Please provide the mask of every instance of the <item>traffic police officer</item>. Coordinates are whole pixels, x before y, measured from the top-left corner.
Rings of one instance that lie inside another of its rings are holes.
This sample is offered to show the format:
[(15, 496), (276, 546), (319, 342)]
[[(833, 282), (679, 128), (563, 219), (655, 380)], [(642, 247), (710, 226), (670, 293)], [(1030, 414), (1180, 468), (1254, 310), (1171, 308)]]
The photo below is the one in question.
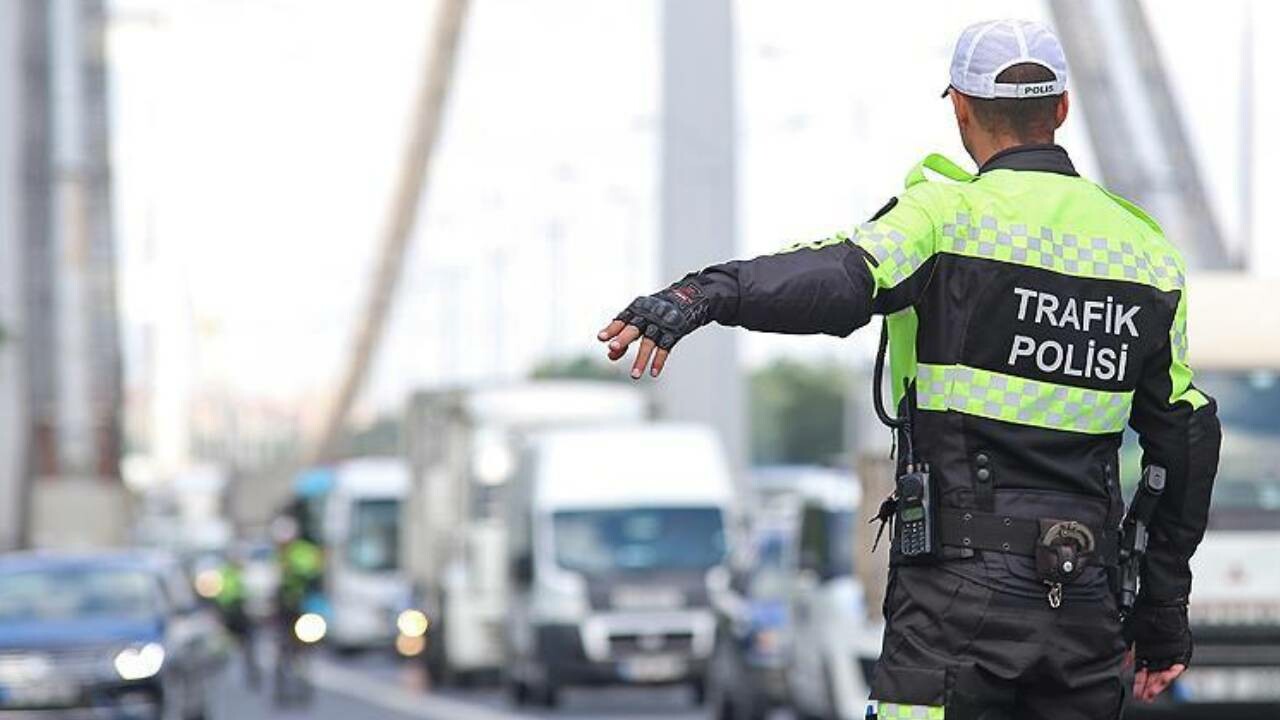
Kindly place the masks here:
[[(1078, 175), (1065, 150), (1052, 142), (1068, 111), (1065, 53), (1051, 30), (1033, 21), (994, 21), (968, 27), (957, 42), (947, 89), (964, 146), (979, 168), (976, 176), (935, 154), (910, 171), (904, 192), (854, 231), (757, 259), (716, 264), (631, 304), (598, 335), (615, 361), (640, 339), (631, 377), (658, 376), (678, 339), (711, 321), (760, 331), (846, 336), (878, 314), (887, 316), (893, 393), (900, 412), (912, 420), (905, 438), (919, 470), (927, 464), (934, 538), (924, 555), (895, 534), (885, 608), (886, 626), (881, 658), (871, 685), (882, 718), (1116, 718), (1124, 701), (1127, 648), (1136, 662), (1135, 695), (1150, 701), (1180, 674), (1192, 657), (1186, 610), (1191, 584), (1189, 560), (1203, 535), (1221, 437), (1214, 400), (1194, 387), (1187, 357), (1185, 263), (1154, 220), (1133, 204)], [(1152, 519), (1137, 605), (1121, 623), (1117, 597), (1117, 534), (1125, 507), (1118, 480), (1118, 454), (1126, 421), (1138, 432), (1145, 466), (1165, 468), (1165, 487)], [(1066, 553), (1072, 561), (1041, 565), (1038, 551)]]

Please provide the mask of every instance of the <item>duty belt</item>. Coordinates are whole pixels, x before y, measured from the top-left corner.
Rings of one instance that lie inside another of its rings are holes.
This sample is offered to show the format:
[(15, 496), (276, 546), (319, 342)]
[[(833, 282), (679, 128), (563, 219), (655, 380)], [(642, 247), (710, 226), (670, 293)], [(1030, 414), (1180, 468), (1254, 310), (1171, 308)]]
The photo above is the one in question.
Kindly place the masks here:
[(1049, 519), (1032, 519), (975, 510), (943, 507), (938, 510), (940, 540), (943, 545), (956, 548), (998, 552), (1035, 557), (1037, 548), (1046, 531), (1046, 525), (1074, 525), (1089, 533), (1096, 542), (1092, 554), (1102, 566), (1115, 566), (1118, 561), (1118, 532), (1099, 529), (1082, 523)]

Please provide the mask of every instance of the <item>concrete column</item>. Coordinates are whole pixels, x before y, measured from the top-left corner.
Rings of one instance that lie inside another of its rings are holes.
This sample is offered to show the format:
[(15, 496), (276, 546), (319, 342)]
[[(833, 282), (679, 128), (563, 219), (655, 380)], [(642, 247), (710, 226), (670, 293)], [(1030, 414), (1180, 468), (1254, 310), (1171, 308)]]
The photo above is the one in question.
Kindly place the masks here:
[(21, 345), (24, 297), (21, 211), (22, 203), (22, 131), (20, 14), (22, 5), (3, 1), (0, 5), (0, 553), (19, 546), (23, 507), (28, 425), (24, 361)]
[[(687, 273), (736, 255), (736, 155), (734, 41), (731, 0), (664, 0), (662, 11), (663, 70), (660, 282), (673, 282)], [(745, 403), (737, 356), (735, 331), (712, 326), (680, 342), (658, 385), (660, 412), (668, 418), (709, 423), (720, 431), (736, 468), (747, 466)]]

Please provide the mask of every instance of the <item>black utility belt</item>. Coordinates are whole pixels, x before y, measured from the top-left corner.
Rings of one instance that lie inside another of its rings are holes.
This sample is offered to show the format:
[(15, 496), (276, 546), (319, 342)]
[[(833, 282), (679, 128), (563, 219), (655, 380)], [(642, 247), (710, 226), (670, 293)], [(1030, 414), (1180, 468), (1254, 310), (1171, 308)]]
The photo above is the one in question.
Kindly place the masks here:
[(1062, 562), (1071, 563), (1066, 570), (1058, 569), (1066, 581), (1075, 576), (1085, 563), (1113, 566), (1118, 562), (1118, 532), (1101, 530), (1076, 521), (1043, 518), (1033, 519), (965, 509), (943, 507), (938, 510), (939, 536), (942, 546), (964, 549), (1007, 553), (1042, 559), (1047, 550), (1068, 547), (1081, 562), (1068, 558)]

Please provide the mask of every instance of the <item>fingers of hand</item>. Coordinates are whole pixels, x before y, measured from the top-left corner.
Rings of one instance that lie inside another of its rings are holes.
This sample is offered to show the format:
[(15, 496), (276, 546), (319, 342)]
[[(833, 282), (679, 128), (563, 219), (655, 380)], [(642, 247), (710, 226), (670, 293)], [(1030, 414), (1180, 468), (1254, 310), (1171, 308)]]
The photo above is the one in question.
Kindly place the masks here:
[(665, 365), (667, 358), (670, 354), (670, 350), (658, 349), (654, 357), (653, 363), (651, 367), (651, 373), (652, 377), (658, 377)]
[(1133, 694), (1139, 701), (1148, 702), (1152, 698), (1147, 695), (1147, 690), (1149, 675), (1147, 670), (1139, 670), (1135, 673)]
[(1178, 664), (1157, 673), (1150, 677), (1148, 683), (1148, 689), (1152, 700), (1169, 687), (1173, 682), (1185, 669), (1184, 665)]
[(1167, 669), (1159, 671), (1139, 670), (1135, 675), (1134, 694), (1137, 699), (1144, 702), (1151, 702), (1170, 686), (1175, 679), (1185, 670), (1185, 665), (1177, 664)]
[(636, 357), (631, 370), (631, 377), (636, 380), (642, 376), (652, 354), (656, 346), (654, 342), (651, 338), (646, 337), (642, 340)]
[(627, 353), (628, 346), (641, 335), (640, 329), (633, 325), (627, 325), (609, 342), (608, 349), (608, 357), (612, 360), (617, 360)]
[(606, 341), (614, 337), (620, 333), (626, 325), (622, 320), (613, 320), (597, 334), (600, 341)]

